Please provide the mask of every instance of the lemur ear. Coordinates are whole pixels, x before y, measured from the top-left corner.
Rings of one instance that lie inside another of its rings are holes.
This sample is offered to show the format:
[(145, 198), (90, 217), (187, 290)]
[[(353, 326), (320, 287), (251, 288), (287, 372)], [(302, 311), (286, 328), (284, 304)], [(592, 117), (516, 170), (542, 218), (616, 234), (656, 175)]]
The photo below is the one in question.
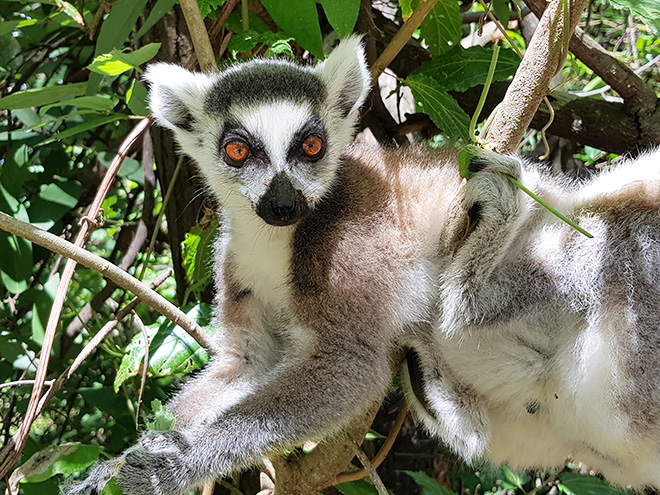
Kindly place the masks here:
[(157, 63), (149, 66), (143, 78), (148, 81), (150, 87), (149, 94), (149, 106), (153, 117), (158, 124), (173, 130), (191, 132), (195, 121), (195, 115), (199, 115), (203, 112), (204, 98), (212, 82), (209, 76), (199, 73), (194, 73), (173, 64)]
[(344, 116), (356, 112), (364, 102), (370, 90), (371, 84), (371, 76), (367, 66), (364, 48), (360, 36), (352, 36), (341, 41), (324, 62), (317, 66), (316, 70), (328, 88), (328, 104), (337, 106), (341, 109)]

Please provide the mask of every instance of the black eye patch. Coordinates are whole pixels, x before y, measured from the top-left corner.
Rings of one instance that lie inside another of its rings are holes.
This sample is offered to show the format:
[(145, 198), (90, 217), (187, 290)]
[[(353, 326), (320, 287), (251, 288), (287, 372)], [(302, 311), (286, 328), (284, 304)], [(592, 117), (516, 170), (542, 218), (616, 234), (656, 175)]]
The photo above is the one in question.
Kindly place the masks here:
[[(219, 140), (219, 157), (232, 167), (241, 166), (253, 160), (267, 161), (268, 157), (265, 151), (265, 147), (261, 139), (251, 134), (241, 127), (235, 127), (227, 125), (224, 130)], [(226, 147), (231, 143), (241, 143), (247, 146), (249, 150), (249, 155), (243, 162), (237, 163), (228, 156), (226, 152)]]

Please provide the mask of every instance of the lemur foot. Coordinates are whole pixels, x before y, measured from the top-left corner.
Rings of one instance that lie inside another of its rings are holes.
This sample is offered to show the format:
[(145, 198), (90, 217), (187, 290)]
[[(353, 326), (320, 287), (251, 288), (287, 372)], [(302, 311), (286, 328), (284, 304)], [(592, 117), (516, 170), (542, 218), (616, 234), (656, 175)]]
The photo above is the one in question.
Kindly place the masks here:
[(472, 226), (484, 221), (500, 225), (506, 223), (519, 213), (522, 203), (522, 195), (515, 185), (511, 183), (508, 176), (519, 180), (522, 174), (522, 162), (518, 157), (501, 154), (485, 150), (479, 150), (471, 160), (467, 169), (474, 174), (467, 183), (463, 202), (471, 221)]

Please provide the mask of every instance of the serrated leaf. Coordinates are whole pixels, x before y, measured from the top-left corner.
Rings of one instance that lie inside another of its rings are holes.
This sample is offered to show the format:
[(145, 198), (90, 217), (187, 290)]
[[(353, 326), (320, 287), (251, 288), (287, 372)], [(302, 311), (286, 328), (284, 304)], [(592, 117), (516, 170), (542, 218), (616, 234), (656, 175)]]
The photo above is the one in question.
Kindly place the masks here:
[(57, 474), (72, 474), (83, 470), (95, 462), (99, 455), (99, 447), (94, 445), (84, 445), (77, 443), (67, 443), (55, 446), (50, 446), (34, 454), (23, 464), (14, 471), (9, 481), (13, 493), (18, 493), (18, 483), (37, 483), (50, 478)]
[[(459, 46), (443, 55), (423, 64), (410, 75), (415, 76), (424, 75), (435, 79), (442, 89), (450, 91), (465, 91), (470, 88), (484, 83), (490, 66), (493, 50), (478, 46), (465, 49)], [(520, 60), (512, 50), (501, 50), (493, 77), (493, 81), (502, 81), (514, 75), (518, 67)]]
[(202, 17), (205, 18), (207, 17), (219, 7), (225, 4), (227, 0), (197, 0), (197, 1)]
[(176, 416), (168, 409), (158, 399), (154, 399), (151, 404), (153, 421), (147, 421), (147, 427), (151, 430), (160, 432), (173, 430), (176, 422)]
[(85, 93), (86, 83), (76, 83), (64, 85), (53, 86), (37, 89), (28, 89), (10, 95), (0, 99), (0, 110), (10, 110), (29, 107), (38, 107), (58, 102), (64, 98), (69, 97), (81, 96)]
[(316, 6), (315, 0), (299, 0), (292, 2), (281, 0), (263, 0), (262, 3), (268, 12), (275, 21), (281, 30), (287, 34), (293, 36), (297, 43), (308, 51), (317, 58), (321, 59), (324, 58), (322, 43), (322, 38)]
[(470, 146), (466, 146), (459, 151), (458, 155), (459, 171), (461, 176), (467, 180), (469, 180), (474, 174), (469, 171), (469, 165), (471, 161), (474, 156), (473, 148)]
[(123, 495), (123, 491), (119, 487), (115, 478), (111, 478), (105, 485), (100, 495)]
[(348, 37), (352, 32), (356, 23), (360, 6), (360, 0), (321, 0), (320, 2), (330, 24), (340, 38)]
[(470, 118), (460, 107), (456, 101), (433, 79), (424, 75), (410, 75), (404, 82), (411, 89), (418, 111), (427, 114), (439, 129), (451, 139), (468, 141)]
[(440, 0), (432, 10), (426, 17), (420, 26), (420, 34), (429, 46), (429, 51), (435, 56), (445, 53), (460, 42), (462, 34), (462, 19), (460, 11), (459, 4), (456, 0)]

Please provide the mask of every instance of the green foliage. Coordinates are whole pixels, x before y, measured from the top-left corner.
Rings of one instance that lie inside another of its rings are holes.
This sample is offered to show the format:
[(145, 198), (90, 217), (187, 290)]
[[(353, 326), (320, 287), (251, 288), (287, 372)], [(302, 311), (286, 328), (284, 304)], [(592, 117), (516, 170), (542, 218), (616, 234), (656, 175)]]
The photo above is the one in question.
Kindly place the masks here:
[(426, 75), (411, 75), (406, 80), (406, 85), (411, 89), (419, 112), (427, 114), (440, 129), (450, 138), (456, 140), (468, 141), (470, 118), (459, 106), (458, 104), (436, 80)]
[(151, 404), (153, 417), (153, 421), (147, 421), (147, 427), (153, 431), (170, 431), (174, 429), (176, 420), (176, 416), (162, 404), (161, 400), (154, 399)]
[(415, 472), (411, 471), (404, 471), (404, 473), (411, 477), (421, 489), (421, 495), (454, 495), (454, 492), (441, 485), (434, 479), (424, 472), (420, 471)]

